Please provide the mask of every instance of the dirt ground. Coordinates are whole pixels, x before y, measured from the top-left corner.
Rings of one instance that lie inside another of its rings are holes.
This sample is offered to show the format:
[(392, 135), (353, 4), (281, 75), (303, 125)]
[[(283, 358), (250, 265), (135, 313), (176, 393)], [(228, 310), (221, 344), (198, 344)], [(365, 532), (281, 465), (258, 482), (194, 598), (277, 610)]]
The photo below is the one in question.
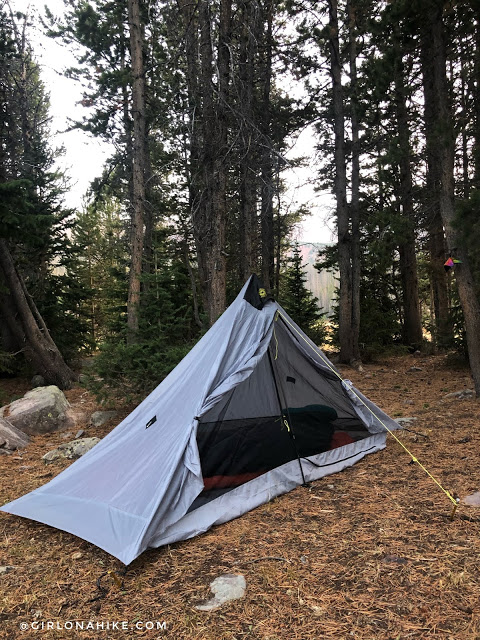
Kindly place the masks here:
[[(450, 522), (451, 504), (446, 496), (389, 435), (387, 449), (366, 458), (351, 468), (298, 489), (194, 539), (147, 552), (130, 565), (120, 588), (108, 571), (120, 570), (123, 565), (103, 551), (71, 535), (35, 522), (0, 514), (0, 565), (14, 565), (14, 571), (0, 576), (0, 638), (85, 639), (161, 638), (199, 640), (348, 640), (398, 640), (411, 639), (480, 640), (480, 509), (461, 505), (454, 520)], [(402, 431), (400, 438), (446, 489), (462, 497), (480, 490), (480, 403), (473, 399), (444, 398), (448, 393), (474, 387), (467, 369), (452, 365), (445, 356), (401, 356), (365, 366), (362, 372), (344, 368), (341, 373), (393, 417), (418, 417), (410, 428), (428, 437)], [(0, 505), (44, 484), (68, 463), (44, 466), (40, 456), (65, 440), (60, 433), (36, 437), (25, 451), (0, 457), (1, 480)], [(246, 596), (210, 613), (195, 610), (195, 605), (210, 597), (209, 582), (223, 573), (244, 574), (247, 584)], [(87, 417), (99, 407), (84, 389), (78, 388), (66, 393), (76, 412), (83, 413), (87, 436), (104, 435), (114, 424), (97, 429), (86, 426)], [(2, 403), (29, 389), (24, 381), (0, 382)], [(71, 631), (68, 625), (77, 621), (103, 625), (103, 630)], [(47, 630), (47, 622), (58, 623), (61, 629)]]

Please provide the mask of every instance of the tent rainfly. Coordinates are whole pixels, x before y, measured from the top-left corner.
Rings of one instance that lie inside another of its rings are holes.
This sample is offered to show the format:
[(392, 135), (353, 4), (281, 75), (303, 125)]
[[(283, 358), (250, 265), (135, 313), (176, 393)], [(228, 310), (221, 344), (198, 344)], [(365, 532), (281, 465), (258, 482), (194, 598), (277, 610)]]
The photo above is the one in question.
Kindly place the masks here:
[(227, 310), (162, 383), (100, 443), (47, 484), (1, 507), (2, 511), (39, 521), (83, 538), (128, 564), (145, 550), (192, 537), (232, 519), (298, 486), (344, 469), (369, 454), (385, 448), (387, 429), (398, 429), (397, 424), (338, 374), (333, 365), (274, 300), (269, 297), (254, 274)]

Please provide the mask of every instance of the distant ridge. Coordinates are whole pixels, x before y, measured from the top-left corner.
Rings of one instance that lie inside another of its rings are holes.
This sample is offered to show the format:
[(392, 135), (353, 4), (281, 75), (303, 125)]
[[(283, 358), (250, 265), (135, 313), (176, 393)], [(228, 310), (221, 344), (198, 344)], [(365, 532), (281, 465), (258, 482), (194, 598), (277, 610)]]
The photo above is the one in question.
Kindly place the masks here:
[(299, 247), (301, 252), (302, 260), (306, 266), (305, 271), (307, 278), (307, 286), (318, 299), (320, 309), (329, 316), (332, 312), (335, 287), (338, 286), (337, 274), (329, 272), (325, 270), (319, 272), (314, 266), (318, 259), (318, 251), (327, 246), (332, 246), (333, 243), (300, 243)]

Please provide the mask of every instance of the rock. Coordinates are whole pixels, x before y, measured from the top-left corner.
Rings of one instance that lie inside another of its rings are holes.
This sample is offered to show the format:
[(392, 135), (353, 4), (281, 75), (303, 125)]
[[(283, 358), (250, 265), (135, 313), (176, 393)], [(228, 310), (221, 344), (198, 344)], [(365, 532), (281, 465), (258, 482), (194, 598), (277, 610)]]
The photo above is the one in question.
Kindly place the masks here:
[(418, 372), (422, 371), (422, 368), (414, 366), (413, 366), (408, 369), (409, 372)]
[(415, 417), (403, 417), (401, 418), (396, 418), (395, 421), (396, 422), (400, 425), (407, 425), (417, 420), (417, 418)]
[(93, 437), (91, 438), (85, 438), (77, 439), (61, 445), (57, 448), (45, 454), (42, 458), (46, 464), (50, 463), (58, 459), (76, 459), (82, 456), (97, 444), (100, 440), (99, 438)]
[(92, 414), (90, 420), (91, 424), (96, 427), (101, 426), (111, 419), (117, 416), (118, 412), (116, 411), (97, 411)]
[(226, 574), (217, 578), (210, 583), (210, 587), (215, 596), (207, 602), (201, 605), (197, 605), (195, 609), (202, 611), (211, 611), (217, 609), (223, 604), (232, 600), (238, 599), (244, 596), (246, 588), (246, 581), (243, 575)]
[(413, 353), (413, 356), (416, 358), (423, 356), (422, 355), (421, 351), (417, 350)]
[(85, 431), (82, 429), (81, 429), (76, 433), (75, 438), (76, 439), (78, 439), (85, 435)]
[(456, 392), (450, 393), (445, 396), (445, 398), (457, 398), (461, 399), (462, 398), (473, 397), (474, 395), (474, 391), (470, 389), (465, 389)]
[(0, 575), (4, 575), (11, 572), (15, 570), (16, 567), (15, 566), (7, 565), (3, 565), (5, 566), (0, 566)]
[(407, 400), (404, 400), (403, 404), (408, 405), (413, 405), (414, 403), (414, 401), (410, 399), (405, 399)]
[(80, 552), (76, 552), (71, 555), (72, 559), (75, 560), (81, 559), (83, 554)]
[(386, 563), (392, 563), (402, 565), (407, 564), (407, 560), (404, 558), (399, 557), (394, 555), (386, 555), (383, 559), (382, 561)]
[(21, 431), (11, 424), (10, 421), (0, 417), (0, 441), (4, 441), (2, 445), (0, 445), (0, 450), (5, 449), (11, 451), (19, 448), (23, 448), (27, 446), (29, 442), (29, 437), (22, 431)]
[(465, 497), (462, 501), (465, 504), (471, 506), (480, 506), (480, 491), (479, 491)]
[(34, 375), (31, 381), (32, 388), (40, 387), (45, 386), (45, 379), (40, 375)]
[(24, 397), (0, 409), (0, 417), (7, 418), (10, 423), (22, 431), (31, 435), (48, 433), (65, 429), (75, 425), (68, 401), (58, 387), (52, 385), (45, 387), (39, 387), (26, 393)]

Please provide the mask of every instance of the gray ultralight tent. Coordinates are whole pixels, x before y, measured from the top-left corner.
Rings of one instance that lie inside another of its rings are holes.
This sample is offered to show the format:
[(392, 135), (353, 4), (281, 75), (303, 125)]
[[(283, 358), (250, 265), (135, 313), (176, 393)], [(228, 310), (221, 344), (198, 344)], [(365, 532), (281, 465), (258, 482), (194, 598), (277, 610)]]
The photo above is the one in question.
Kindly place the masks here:
[(230, 307), (162, 383), (100, 443), (47, 484), (6, 505), (0, 510), (45, 523), (83, 538), (128, 564), (146, 549), (193, 537), (220, 523), (226, 522), (304, 483), (344, 469), (367, 455), (385, 447), (386, 428), (397, 429), (398, 425), (336, 372), (335, 368), (275, 301), (266, 296), (256, 276), (251, 277)]

